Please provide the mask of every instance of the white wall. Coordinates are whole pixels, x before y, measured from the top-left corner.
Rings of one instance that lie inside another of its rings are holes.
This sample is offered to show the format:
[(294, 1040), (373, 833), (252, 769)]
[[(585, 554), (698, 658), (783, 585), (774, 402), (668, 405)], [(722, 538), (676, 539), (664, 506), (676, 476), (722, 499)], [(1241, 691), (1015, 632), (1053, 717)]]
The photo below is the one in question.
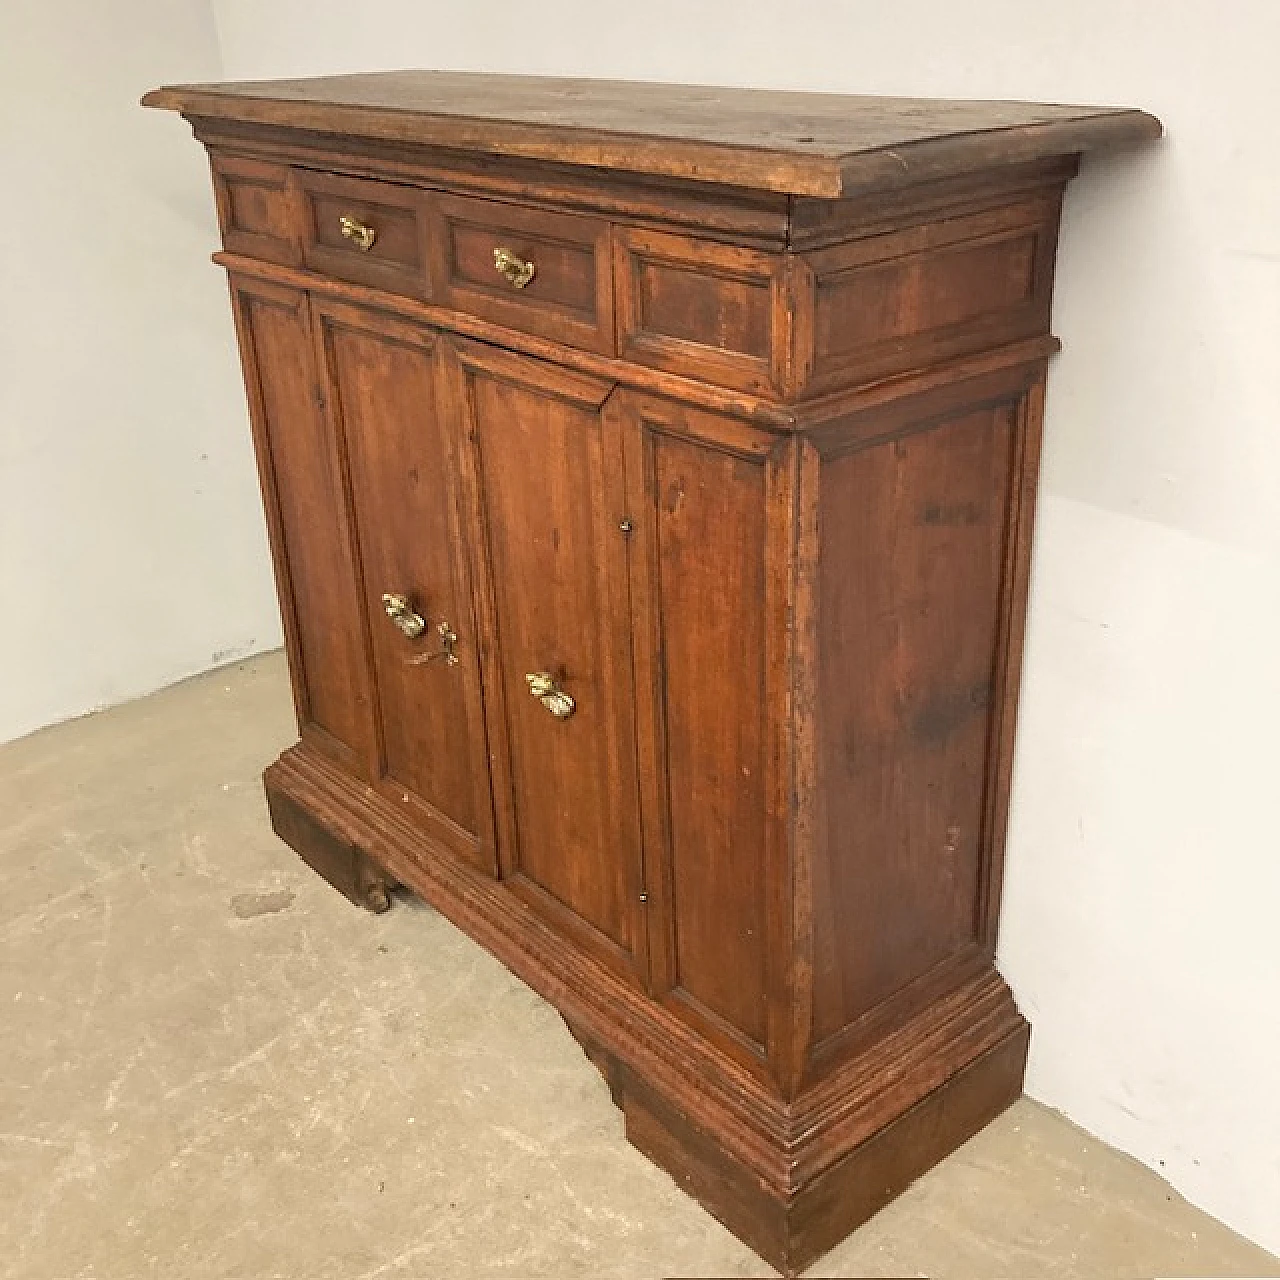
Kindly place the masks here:
[(999, 97), (1139, 105), (1163, 117), (1171, 138), (1142, 154), (1088, 161), (1070, 194), (1063, 231), (1055, 325), (1066, 351), (1054, 362), (1005, 904), (1002, 964), (1035, 1027), (1028, 1090), (1163, 1172), (1190, 1198), (1272, 1249), (1280, 1250), (1280, 833), (1273, 806), (1280, 737), (1280, 135), (1274, 59), (1280, 44), (1280, 6), (1271, 1), (1076, 0), (1044, 6), (1021, 0), (776, 1), (648, 0), (644, 3), (365, 0), (359, 23), (335, 0), (213, 0), (227, 75), (242, 78), (407, 66), (575, 74), (840, 91)]
[(0, 5), (0, 512), (0, 741), (101, 705), (131, 697), (248, 651), (281, 643), (223, 275), (208, 261), (218, 236), (205, 157), (180, 120), (138, 108), (140, 93), (165, 81), (219, 77), (220, 63), (208, 0), (4, 0)]

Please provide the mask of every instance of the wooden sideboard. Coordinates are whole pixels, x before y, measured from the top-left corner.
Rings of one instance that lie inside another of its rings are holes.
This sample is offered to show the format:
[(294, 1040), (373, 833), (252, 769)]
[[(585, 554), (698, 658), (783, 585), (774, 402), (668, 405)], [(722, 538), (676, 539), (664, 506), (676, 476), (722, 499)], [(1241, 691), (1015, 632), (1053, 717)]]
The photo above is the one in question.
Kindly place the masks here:
[(301, 738), (264, 775), (275, 831), (352, 900), (382, 911), (397, 884), (419, 893), (553, 1003), (607, 1079), (631, 1140), (767, 1260), (791, 1273), (810, 1262), (1019, 1096), (1029, 1032), (993, 962), (1020, 662), (1060, 201), (1082, 150), (1155, 138), (1160, 124), (1137, 110), (870, 98), (512, 77), (409, 72), (155, 90), (143, 102), (181, 111), (209, 151), (287, 643)]

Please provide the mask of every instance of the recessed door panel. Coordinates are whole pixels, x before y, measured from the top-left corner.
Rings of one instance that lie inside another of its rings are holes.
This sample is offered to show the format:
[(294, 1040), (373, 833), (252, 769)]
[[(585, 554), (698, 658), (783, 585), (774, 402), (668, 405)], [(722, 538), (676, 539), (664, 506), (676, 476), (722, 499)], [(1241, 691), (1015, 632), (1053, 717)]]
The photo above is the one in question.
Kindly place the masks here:
[(467, 345), (461, 348), (456, 387), (469, 428), (473, 515), (488, 567), (486, 604), (495, 660), (486, 676), (486, 701), (491, 727), (498, 721), (510, 774), (504, 870), (530, 901), (595, 953), (629, 971), (641, 965), (643, 939), (625, 538), (621, 523), (621, 457), (617, 426), (600, 412), (610, 386), (526, 359)]
[(785, 959), (788, 937), (770, 938), (768, 930), (786, 917), (769, 906), (785, 899), (787, 782), (779, 736), (788, 680), (786, 579), (790, 531), (785, 443), (740, 422), (627, 393), (617, 403), (625, 428), (627, 499), (635, 530), (631, 554), (647, 880), (651, 886), (651, 960), (655, 993), (704, 1033), (757, 1068), (781, 1039), (771, 1023), (771, 996), (779, 977), (770, 969), (771, 956)]
[(308, 746), (367, 777), (373, 762), (373, 723), (370, 686), (337, 447), (321, 408), (310, 319), (305, 292), (232, 275), (232, 294), (288, 649), (300, 734)]
[(428, 330), (333, 303), (315, 303), (331, 390), (331, 411), (345, 448), (370, 647), (375, 670), (379, 728), (380, 786), (441, 842), (487, 871), (496, 870), (478, 663), (465, 546), (459, 532), (451, 472), (449, 426), (437, 398), (436, 336)]

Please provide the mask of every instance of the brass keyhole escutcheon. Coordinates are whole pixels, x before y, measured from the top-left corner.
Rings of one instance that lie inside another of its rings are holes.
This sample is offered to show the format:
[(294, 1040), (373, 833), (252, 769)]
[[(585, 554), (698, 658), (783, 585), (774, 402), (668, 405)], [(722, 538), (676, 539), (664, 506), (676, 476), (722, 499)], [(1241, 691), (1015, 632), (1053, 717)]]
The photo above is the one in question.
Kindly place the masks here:
[(525, 678), (531, 695), (539, 700), (544, 707), (555, 717), (562, 720), (569, 718), (574, 712), (576, 704), (572, 696), (560, 689), (559, 684), (550, 672), (526, 673)]
[(530, 283), (536, 272), (535, 263), (531, 260), (523, 260), (511, 250), (502, 246), (494, 248), (493, 255), (495, 267), (514, 288), (523, 289)]
[(454, 650), (459, 638), (446, 620), (442, 620), (435, 628), (441, 642), (441, 647), (438, 651), (419, 655), (409, 660), (409, 665), (421, 665), (438, 660), (443, 660), (447, 666), (457, 665), (461, 661)]
[(374, 228), (349, 215), (343, 215), (339, 218), (341, 234), (362, 251), (369, 251), (373, 246), (378, 235)]

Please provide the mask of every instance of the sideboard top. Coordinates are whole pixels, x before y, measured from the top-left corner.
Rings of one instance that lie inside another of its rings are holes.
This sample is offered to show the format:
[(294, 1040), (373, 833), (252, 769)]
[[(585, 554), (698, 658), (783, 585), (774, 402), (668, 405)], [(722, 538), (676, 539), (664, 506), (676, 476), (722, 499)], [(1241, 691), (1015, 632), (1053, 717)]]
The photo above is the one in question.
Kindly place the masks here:
[(142, 104), (181, 111), (184, 115), (563, 163), (801, 195), (833, 198), (1019, 162), (1132, 143), (1160, 136), (1160, 121), (1135, 109), (956, 100), (896, 98), (674, 85), (634, 82), (424, 71), (395, 71), (304, 79), (177, 86), (154, 89)]

